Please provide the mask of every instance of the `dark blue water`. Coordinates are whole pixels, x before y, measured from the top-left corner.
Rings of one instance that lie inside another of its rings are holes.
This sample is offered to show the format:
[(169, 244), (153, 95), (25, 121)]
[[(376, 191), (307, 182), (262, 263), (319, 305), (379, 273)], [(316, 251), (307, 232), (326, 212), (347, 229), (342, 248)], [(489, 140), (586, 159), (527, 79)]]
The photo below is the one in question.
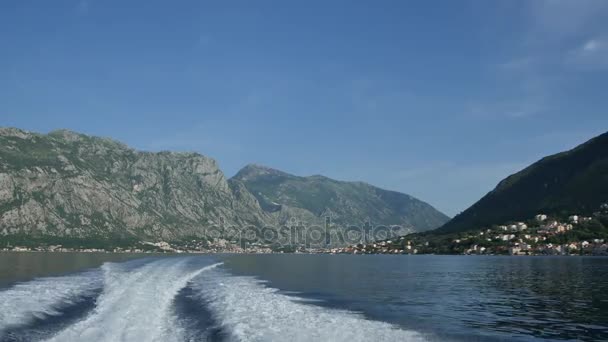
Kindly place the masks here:
[(279, 257), (262, 255), (253, 257), (232, 257), (225, 264), (236, 274), (257, 276), (270, 281), (269, 285), (283, 290), (300, 292), (299, 296), (323, 300), (318, 305), (343, 308), (364, 313), (370, 319), (386, 321), (416, 331), (430, 333), (443, 339), (472, 340), (520, 340), (524, 341), (545, 340), (608, 340), (608, 258), (554, 257), (486, 257), (454, 256), (329, 256), (287, 255)]
[[(208, 256), (149, 258), (109, 264), (79, 272), (26, 280), (22, 271), (14, 280), (6, 275), (0, 281), (4, 284), (0, 291), (0, 341), (304, 341), (559, 341), (563, 340), (608, 341), (608, 258), (554, 257), (383, 256), (277, 255)], [(39, 255), (52, 264), (52, 256)], [(7, 259), (0, 253), (0, 264)], [(65, 269), (72, 271), (72, 266), (66, 264)], [(35, 262), (31, 255), (28, 262)]]

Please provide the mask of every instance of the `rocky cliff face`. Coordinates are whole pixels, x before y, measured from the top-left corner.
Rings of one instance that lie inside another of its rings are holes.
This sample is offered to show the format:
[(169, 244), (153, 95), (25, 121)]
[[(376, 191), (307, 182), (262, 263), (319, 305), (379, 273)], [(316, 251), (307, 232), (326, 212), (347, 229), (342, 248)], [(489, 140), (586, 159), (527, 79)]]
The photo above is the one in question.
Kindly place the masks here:
[(227, 225), (260, 225), (270, 220), (255, 201), (237, 187), (231, 187), (214, 160), (198, 154), (162, 152), (158, 153), (139, 152), (111, 140), (87, 136), (68, 131), (57, 131), (42, 135), (14, 129), (0, 129), (0, 233), (83, 237), (96, 236), (119, 236), (130, 235), (168, 239), (202, 234), (208, 228), (224, 220)]
[(109, 139), (88, 136), (65, 130), (55, 131), (46, 135), (33, 133), (11, 128), (0, 128), (0, 235), (52, 236), (86, 238), (131, 237), (168, 240), (204, 235), (219, 225), (239, 227), (277, 227), (295, 217), (309, 224), (323, 222), (324, 216), (331, 215), (338, 224), (360, 224), (369, 218), (373, 224), (400, 224), (417, 231), (436, 227), (445, 222), (448, 218), (425, 203), (406, 195), (379, 189), (366, 184), (339, 182), (321, 176), (298, 177), (267, 168), (250, 166), (228, 181), (214, 160), (195, 153), (141, 152)]

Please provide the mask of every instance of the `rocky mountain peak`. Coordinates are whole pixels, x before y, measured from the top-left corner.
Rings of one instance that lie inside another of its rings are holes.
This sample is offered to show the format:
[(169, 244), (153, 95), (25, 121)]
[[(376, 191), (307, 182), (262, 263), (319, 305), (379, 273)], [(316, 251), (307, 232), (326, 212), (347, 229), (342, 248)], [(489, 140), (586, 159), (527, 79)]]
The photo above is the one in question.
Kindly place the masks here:
[(5, 137), (11, 137), (23, 139), (27, 139), (32, 137), (33, 133), (23, 130), (17, 128), (9, 127), (0, 127), (0, 136)]
[(272, 168), (257, 164), (252, 163), (247, 165), (237, 172), (237, 173), (233, 178), (237, 180), (244, 181), (250, 180), (261, 177), (266, 176), (280, 176), (291, 177), (292, 175)]
[(54, 130), (48, 133), (49, 136), (62, 139), (69, 142), (82, 141), (86, 139), (84, 138), (89, 138), (83, 134), (79, 133), (66, 129), (57, 129), (59, 130)]

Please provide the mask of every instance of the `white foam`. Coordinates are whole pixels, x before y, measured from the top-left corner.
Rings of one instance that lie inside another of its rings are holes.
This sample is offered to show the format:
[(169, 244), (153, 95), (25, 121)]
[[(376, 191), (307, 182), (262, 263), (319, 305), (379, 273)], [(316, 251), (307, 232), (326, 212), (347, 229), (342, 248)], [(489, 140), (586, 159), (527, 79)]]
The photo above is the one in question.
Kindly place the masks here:
[(262, 282), (250, 277), (232, 277), (220, 270), (213, 270), (202, 275), (193, 281), (193, 287), (233, 339), (240, 341), (346, 341), (350, 342), (365, 341), (427, 341), (424, 336), (416, 332), (404, 330), (384, 322), (368, 320), (361, 315), (350, 311), (330, 309), (298, 302), (292, 297), (281, 294), (278, 290), (266, 287)]
[(94, 290), (99, 289), (102, 285), (101, 274), (98, 270), (69, 276), (42, 278), (19, 284), (0, 292), (0, 337), (6, 329), (28, 324), (37, 318), (59, 315), (59, 309), (73, 303), (76, 299), (91, 295)]
[(176, 295), (193, 277), (206, 270), (214, 268), (217, 264), (194, 270), (187, 259), (168, 258), (154, 261), (135, 269), (125, 269), (121, 264), (107, 264), (102, 267), (104, 271), (104, 288), (93, 313), (83, 320), (58, 333), (50, 341), (109, 341), (113, 342), (124, 341), (179, 341), (181, 333), (172, 313), (171, 306)]
[(183, 329), (174, 312), (173, 304), (176, 296), (190, 281), (194, 290), (211, 312), (215, 319), (232, 339), (240, 341), (346, 341), (351, 342), (375, 340), (380, 341), (426, 341), (425, 336), (415, 332), (405, 330), (384, 322), (369, 320), (359, 314), (350, 311), (330, 309), (303, 302), (298, 298), (282, 294), (251, 277), (235, 277), (216, 267), (220, 264), (202, 267), (190, 258), (167, 258), (136, 264), (124, 264), (109, 263), (94, 271), (72, 276), (41, 279), (17, 285), (0, 293), (0, 337), (4, 328), (26, 324), (38, 317), (60, 314), (60, 308), (96, 290), (103, 289), (97, 300), (96, 307), (86, 317), (58, 332), (50, 341), (167, 341), (200, 340), (202, 336), (194, 336)]

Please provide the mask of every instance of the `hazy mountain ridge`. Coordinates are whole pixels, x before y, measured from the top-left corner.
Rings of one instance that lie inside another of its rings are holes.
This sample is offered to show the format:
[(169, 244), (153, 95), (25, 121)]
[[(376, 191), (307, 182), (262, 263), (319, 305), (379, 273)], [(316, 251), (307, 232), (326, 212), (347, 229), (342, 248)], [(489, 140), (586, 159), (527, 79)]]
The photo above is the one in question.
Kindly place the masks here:
[(361, 225), (369, 220), (372, 225), (398, 225), (409, 231), (422, 231), (432, 229), (447, 221), (449, 218), (428, 204), (406, 194), (381, 189), (362, 182), (347, 182), (334, 180), (323, 176), (317, 175), (306, 177), (297, 176), (259, 165), (251, 164), (239, 171), (233, 178), (243, 183), (258, 200), (260, 204), (265, 210), (280, 214), (285, 211), (299, 211), (299, 215), (321, 219), (325, 216), (331, 216), (334, 223), (341, 225)]
[(608, 133), (604, 133), (570, 150), (546, 157), (531, 165), (523, 170), (504, 179), (490, 192), (472, 206), (454, 218), (436, 231), (440, 233), (445, 233), (476, 229), (495, 224), (500, 224), (510, 221), (527, 219), (541, 213), (552, 215), (567, 213), (590, 214), (602, 204), (608, 201)]
[[(204, 234), (206, 230), (221, 223), (237, 227), (254, 226), (277, 226), (295, 217), (307, 223), (318, 223), (326, 212), (322, 209), (325, 204), (341, 218), (361, 208), (341, 209), (339, 205), (350, 206), (352, 202), (342, 196), (335, 201), (319, 202), (315, 210), (306, 210), (316, 200), (305, 191), (302, 198), (283, 197), (272, 203), (252, 192), (249, 182), (243, 171), (228, 181), (214, 160), (196, 153), (154, 152), (142, 152), (110, 139), (89, 136), (66, 130), (53, 131), (48, 134), (33, 133), (14, 128), (0, 128), (0, 235), (52, 236), (81, 237), (136, 236), (140, 238), (163, 239), (169, 240)], [(356, 220), (371, 218), (373, 223), (382, 224), (412, 223), (424, 230), (441, 224), (445, 216), (413, 200), (398, 202), (385, 201), (386, 207), (373, 207), (374, 211), (349, 218), (349, 224), (361, 224)], [(365, 201), (365, 196), (411, 198), (406, 195), (386, 191), (357, 183), (348, 186), (350, 196)], [(418, 210), (425, 212), (408, 221), (392, 220), (403, 217), (402, 213)], [(256, 172), (271, 172), (279, 178), (289, 174), (267, 168), (257, 167)], [(316, 175), (319, 183), (347, 184)], [(293, 204), (308, 203), (303, 209)], [(388, 213), (382, 217), (375, 213), (383, 211)], [(400, 203), (404, 204), (403, 208), (395, 209)], [(325, 189), (320, 185), (314, 189)]]

